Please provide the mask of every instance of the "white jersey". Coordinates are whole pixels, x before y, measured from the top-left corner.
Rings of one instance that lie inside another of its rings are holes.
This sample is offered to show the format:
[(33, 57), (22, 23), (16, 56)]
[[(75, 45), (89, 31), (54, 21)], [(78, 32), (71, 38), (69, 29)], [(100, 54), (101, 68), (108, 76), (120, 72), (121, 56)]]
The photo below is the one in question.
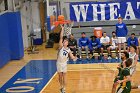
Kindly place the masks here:
[(136, 53), (133, 54), (129, 52), (129, 58), (132, 58), (133, 62), (132, 60), (132, 65), (133, 65), (135, 60), (136, 54)]
[(108, 36), (104, 37), (102, 36), (100, 39), (100, 43), (109, 43), (110, 42), (110, 38)]
[(70, 48), (65, 49), (63, 46), (59, 51), (57, 57), (57, 62), (62, 63), (66, 63), (69, 59), (69, 54), (71, 50), (70, 49)]
[(118, 41), (117, 37), (113, 38), (114, 37), (111, 38), (112, 42), (112, 46), (117, 46)]
[[(129, 58), (132, 58), (133, 62), (132, 60), (132, 65), (133, 65), (135, 61), (135, 57), (138, 55), (135, 53), (133, 54), (129, 52)], [(133, 75), (136, 70), (136, 66), (132, 67), (130, 69), (130, 75)]]

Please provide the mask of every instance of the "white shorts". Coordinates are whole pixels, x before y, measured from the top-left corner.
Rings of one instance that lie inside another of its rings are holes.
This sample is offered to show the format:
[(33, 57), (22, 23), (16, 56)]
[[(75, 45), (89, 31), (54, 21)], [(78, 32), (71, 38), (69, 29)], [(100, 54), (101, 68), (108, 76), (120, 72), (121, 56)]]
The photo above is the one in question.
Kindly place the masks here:
[(133, 75), (135, 73), (136, 69), (136, 67), (132, 67), (131, 69), (130, 67), (130, 75)]
[(63, 62), (58, 62), (56, 63), (57, 67), (57, 72), (65, 72), (63, 73), (67, 72), (67, 63), (66, 62), (62, 63)]
[(118, 37), (118, 43), (125, 43), (126, 41), (126, 37)]

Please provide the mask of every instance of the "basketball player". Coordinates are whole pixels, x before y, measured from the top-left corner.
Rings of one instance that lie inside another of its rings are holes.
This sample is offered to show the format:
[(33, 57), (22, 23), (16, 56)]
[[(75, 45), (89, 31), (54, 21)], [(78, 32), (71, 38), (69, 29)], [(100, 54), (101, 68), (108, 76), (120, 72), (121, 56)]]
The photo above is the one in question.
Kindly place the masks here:
[(130, 69), (129, 67), (131, 66), (133, 60), (131, 59), (133, 58), (130, 58), (126, 60), (123, 64), (124, 69), (122, 71), (120, 78), (117, 82), (117, 83), (121, 85), (118, 87), (118, 88), (116, 93), (130, 93), (131, 91), (131, 82)]
[(132, 58), (133, 59), (132, 64), (130, 67), (130, 75), (132, 76), (136, 70), (136, 65), (138, 61), (138, 56), (136, 52), (137, 51), (137, 47), (135, 45), (131, 45), (130, 47), (129, 58)]
[(129, 53), (125, 52), (124, 51), (121, 55), (122, 62), (119, 64), (117, 68), (119, 72), (118, 73), (118, 74), (114, 80), (114, 83), (112, 89), (112, 93), (115, 93), (116, 92), (116, 88), (118, 84), (117, 81), (118, 80), (119, 80), (122, 73), (123, 68), (123, 64), (129, 57)]
[(67, 62), (69, 59), (69, 55), (75, 62), (77, 59), (77, 58), (73, 56), (73, 55), (71, 51), (69, 47), (68, 49), (68, 39), (67, 38), (63, 39), (64, 28), (61, 24), (61, 27), (62, 29), (60, 34), (59, 49), (57, 59), (57, 64), (56, 62), (57, 67), (57, 71), (59, 76), (59, 81), (61, 88), (61, 90), (60, 88), (61, 93), (65, 93), (66, 79), (67, 66)]
[[(130, 67), (130, 75), (132, 76), (136, 71), (136, 65), (138, 60), (138, 56), (136, 52), (137, 51), (137, 47), (135, 45), (131, 45), (130, 47), (129, 58), (132, 58), (133, 60), (132, 65)], [(131, 88), (134, 89), (140, 89), (140, 85), (135, 85), (132, 83), (133, 84)]]

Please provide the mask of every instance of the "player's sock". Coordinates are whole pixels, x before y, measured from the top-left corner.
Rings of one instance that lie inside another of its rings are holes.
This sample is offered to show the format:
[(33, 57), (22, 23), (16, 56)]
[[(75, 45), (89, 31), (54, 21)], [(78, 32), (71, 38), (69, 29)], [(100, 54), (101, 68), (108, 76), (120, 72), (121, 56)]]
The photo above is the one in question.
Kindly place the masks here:
[(66, 92), (64, 87), (63, 89), (62, 87), (62, 93), (65, 93)]

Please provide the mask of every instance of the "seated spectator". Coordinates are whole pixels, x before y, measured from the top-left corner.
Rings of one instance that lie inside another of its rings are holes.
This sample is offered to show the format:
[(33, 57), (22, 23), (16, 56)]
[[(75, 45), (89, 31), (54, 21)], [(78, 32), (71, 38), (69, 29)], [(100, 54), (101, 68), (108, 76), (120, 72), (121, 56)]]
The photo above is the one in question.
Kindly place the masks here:
[(69, 44), (68, 45), (71, 51), (73, 51), (73, 55), (76, 56), (76, 52), (77, 44), (77, 40), (75, 39), (73, 34), (71, 34), (69, 40)]
[(98, 51), (99, 52), (101, 46), (100, 41), (96, 36), (91, 36), (91, 40), (89, 42), (89, 48), (91, 55), (92, 53), (92, 56), (94, 51)]
[(118, 50), (118, 40), (116, 36), (116, 34), (113, 30), (112, 35), (112, 37), (110, 41), (111, 46), (109, 47), (113, 50), (119, 51)]
[(138, 42), (138, 38), (136, 36), (135, 38), (135, 33), (133, 33), (132, 32), (131, 37), (130, 36), (127, 40), (127, 47), (128, 45), (127, 49), (129, 53), (130, 49), (130, 46), (133, 45), (137, 46), (137, 55), (139, 51), (138, 50), (138, 44), (139, 46)]
[(78, 50), (80, 58), (81, 58), (81, 51), (84, 50), (86, 51), (87, 60), (89, 58), (88, 54), (88, 50), (89, 40), (86, 36), (85, 32), (82, 32), (81, 34), (81, 38), (79, 40), (79, 46)]
[(107, 49), (107, 51), (109, 55), (110, 58), (110, 39), (106, 34), (106, 32), (104, 32), (102, 37), (100, 38), (101, 48), (101, 56), (103, 56), (103, 51)]

